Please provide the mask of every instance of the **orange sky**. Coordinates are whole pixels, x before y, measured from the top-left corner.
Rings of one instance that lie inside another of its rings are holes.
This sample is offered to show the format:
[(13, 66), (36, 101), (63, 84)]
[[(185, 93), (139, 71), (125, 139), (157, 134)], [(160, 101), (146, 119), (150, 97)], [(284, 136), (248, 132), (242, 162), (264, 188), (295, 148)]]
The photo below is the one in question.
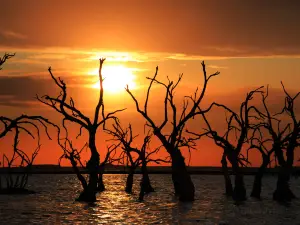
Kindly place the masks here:
[[(278, 0), (260, 1), (205, 1), (197, 0), (181, 1), (177, 0), (129, 1), (97, 1), (91, 0), (85, 3), (75, 0), (56, 1), (12, 0), (0, 3), (0, 54), (7, 52), (17, 52), (16, 56), (5, 64), (0, 74), (0, 109), (2, 115), (15, 116), (23, 113), (32, 114), (41, 114), (58, 121), (57, 114), (41, 106), (33, 97), (37, 94), (51, 94), (56, 93), (47, 71), (48, 66), (52, 66), (54, 74), (63, 78), (66, 82), (79, 107), (86, 113), (90, 113), (97, 97), (97, 89), (91, 87), (97, 82), (97, 77), (94, 73), (98, 66), (99, 56), (108, 57), (104, 66), (109, 68), (124, 67), (122, 74), (127, 72), (133, 75), (136, 88), (134, 92), (142, 99), (147, 85), (146, 76), (152, 76), (155, 70), (155, 66), (159, 65), (159, 77), (163, 79), (167, 76), (175, 80), (179, 73), (184, 73), (184, 78), (178, 89), (178, 97), (191, 94), (202, 83), (201, 60), (205, 60), (209, 72), (221, 71), (221, 75), (213, 79), (209, 85), (206, 100), (223, 102), (236, 109), (241, 100), (251, 88), (269, 84), (271, 89), (270, 104), (274, 110), (279, 108), (278, 99), (282, 97), (280, 87), (281, 79), (291, 92), (299, 91), (300, 75), (300, 35), (298, 28), (300, 1), (292, 0), (288, 4)], [(133, 123), (138, 134), (142, 132), (144, 120), (135, 110), (127, 94), (123, 90), (106, 94), (106, 110), (127, 107), (128, 110), (120, 115), (124, 124)], [(219, 165), (221, 151), (208, 140), (204, 140), (198, 145), (199, 150), (192, 153), (191, 165)], [(54, 141), (43, 140), (42, 150), (37, 159), (37, 163), (56, 163), (61, 152)], [(10, 136), (0, 141), (0, 149), (7, 149), (13, 144)], [(160, 116), (155, 109), (161, 106), (159, 100), (155, 100), (151, 106), (153, 116), (159, 120)], [(99, 145), (103, 151), (105, 141), (99, 138)], [(113, 76), (116, 70), (110, 69), (106, 76)], [(152, 91), (155, 98), (159, 95), (159, 88)], [(220, 115), (216, 113), (212, 114), (217, 122)], [(25, 143), (32, 143), (24, 137)], [(121, 78), (113, 77), (112, 82)], [(258, 162), (254, 156), (254, 164)]]

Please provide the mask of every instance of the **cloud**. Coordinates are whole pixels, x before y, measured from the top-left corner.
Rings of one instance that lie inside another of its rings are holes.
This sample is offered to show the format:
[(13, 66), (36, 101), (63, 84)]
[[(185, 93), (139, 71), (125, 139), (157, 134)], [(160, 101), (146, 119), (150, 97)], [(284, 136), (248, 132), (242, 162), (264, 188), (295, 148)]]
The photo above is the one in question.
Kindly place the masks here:
[(36, 79), (29, 77), (6, 77), (0, 76), (0, 105), (21, 107), (22, 106), (29, 107), (33, 105), (32, 103), (35, 99), (36, 94), (42, 94), (46, 91), (52, 92), (54, 86), (46, 80)]
[[(288, 5), (284, 1), (276, 0), (272, 1), (272, 8), (268, 2), (256, 0), (250, 1), (242, 1), (234, 0), (229, 2), (213, 0), (209, 1), (202, 0), (185, 2), (178, 0), (133, 1), (129, 4), (122, 1), (112, 1), (102, 2), (91, 0), (82, 8), (81, 1), (77, 0), (72, 1), (72, 7), (69, 7), (70, 1), (55, 1), (45, 0), (39, 3), (34, 0), (15, 0), (14, 2), (6, 1), (0, 5), (2, 9), (0, 16), (0, 26), (6, 34), (0, 36), (0, 46), (7, 48), (11, 47), (20, 48), (40, 48), (59, 47), (93, 49), (128, 52), (133, 51), (151, 52), (180, 53), (188, 55), (199, 55), (217, 57), (233, 57), (287, 55), (300, 55), (300, 48), (298, 26), (300, 15), (297, 10), (300, 6), (298, 1), (290, 1)], [(51, 15), (51, 20), (40, 20), (46, 15)]]
[(20, 33), (15, 32), (7, 30), (5, 31), (0, 31), (0, 34), (6, 38), (19, 39), (25, 39), (27, 38), (26, 35), (24, 35)]
[[(39, 74), (35, 74), (34, 76), (0, 76), (0, 106), (9, 106), (33, 108), (38, 106), (40, 103), (35, 99), (36, 95), (41, 96), (45, 94), (52, 96), (58, 96), (60, 90), (54, 83), (49, 76), (39, 76)], [(62, 80), (67, 84), (67, 90), (68, 96), (71, 96), (76, 99), (77, 97), (80, 102), (84, 100), (85, 104), (83, 105), (87, 105), (93, 100), (89, 98), (82, 98), (82, 93), (85, 93), (86, 96), (91, 96), (95, 95), (95, 90), (90, 87), (97, 82), (97, 77), (89, 76), (75, 76), (69, 75), (67, 76), (61, 76)], [(54, 76), (58, 77), (57, 75)]]
[(51, 60), (55, 59), (60, 60), (67, 58), (67, 55), (65, 54), (61, 54), (50, 53), (46, 54), (38, 54), (27, 57), (30, 59), (37, 59), (42, 60), (40, 59), (45, 60)]
[(209, 65), (206, 67), (214, 69), (227, 69), (230, 67), (223, 66), (213, 65)]

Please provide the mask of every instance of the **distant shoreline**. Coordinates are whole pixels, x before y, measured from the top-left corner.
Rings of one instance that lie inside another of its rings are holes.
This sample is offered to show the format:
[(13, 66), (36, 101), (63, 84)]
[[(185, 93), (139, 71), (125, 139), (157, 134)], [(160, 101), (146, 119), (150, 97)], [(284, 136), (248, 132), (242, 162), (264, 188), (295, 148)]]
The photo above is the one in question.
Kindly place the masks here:
[[(57, 165), (34, 165), (30, 170), (30, 174), (74, 174), (72, 167), (61, 167)], [(209, 175), (222, 175), (222, 167), (212, 167), (192, 166), (187, 168), (190, 174)], [(105, 169), (104, 174), (128, 174), (126, 167), (113, 165), (108, 165)], [(167, 166), (149, 166), (148, 169), (149, 174), (171, 174), (171, 167)], [(16, 167), (10, 169), (10, 171), (6, 168), (0, 168), (0, 174), (10, 173), (19, 174), (25, 171), (21, 168)], [(256, 167), (250, 167), (248, 168), (242, 168), (243, 174), (246, 175), (254, 175), (258, 168)], [(277, 168), (267, 168), (265, 174), (276, 174), (278, 170)], [(300, 176), (300, 167), (293, 167), (293, 175)], [(87, 171), (83, 168), (79, 168), (83, 174), (87, 174)], [(136, 169), (136, 174), (140, 174), (141, 172), (140, 168)], [(228, 168), (230, 173), (232, 174), (231, 168)]]

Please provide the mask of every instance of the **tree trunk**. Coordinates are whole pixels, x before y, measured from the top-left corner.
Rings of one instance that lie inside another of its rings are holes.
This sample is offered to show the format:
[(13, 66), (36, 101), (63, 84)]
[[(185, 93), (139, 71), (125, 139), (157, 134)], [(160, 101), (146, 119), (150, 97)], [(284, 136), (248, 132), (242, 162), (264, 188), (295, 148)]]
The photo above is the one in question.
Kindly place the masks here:
[(144, 195), (150, 193), (150, 192), (154, 192), (154, 188), (151, 185), (149, 177), (147, 171), (145, 174), (144, 172), (140, 183), (140, 187), (139, 200), (142, 201), (143, 201)]
[(253, 186), (251, 194), (251, 197), (258, 198), (256, 199), (261, 199), (262, 180), (263, 175), (270, 161), (269, 157), (266, 156), (263, 157), (263, 162), (258, 170), (255, 175)]
[(251, 197), (258, 198), (256, 199), (261, 199), (262, 180), (263, 174), (262, 168), (260, 167), (255, 175), (254, 181), (251, 194)]
[(89, 179), (87, 187), (82, 191), (77, 199), (77, 201), (91, 202), (95, 202), (96, 200), (97, 187), (98, 179), (98, 175), (99, 167), (100, 157), (95, 144), (95, 132), (90, 131), (89, 136), (89, 147), (91, 152), (91, 156), (87, 164), (87, 168), (89, 175)]
[(134, 170), (132, 169), (131, 168), (127, 177), (125, 191), (128, 193), (132, 193), (133, 182), (134, 174)]
[(194, 194), (195, 190), (194, 185), (191, 179), (190, 175), (187, 171), (186, 165), (184, 161), (184, 158), (181, 153), (179, 149), (175, 149), (171, 151), (172, 165), (172, 178), (174, 186), (175, 194), (179, 196), (179, 200), (182, 201), (193, 201), (194, 199)]
[[(72, 156), (68, 159), (70, 159), (72, 166), (73, 170), (75, 173), (83, 188), (83, 189), (87, 188), (87, 183), (85, 179), (80, 172), (77, 166), (77, 164), (73, 157)], [(22, 182), (23, 184), (23, 181)]]
[(288, 148), (286, 151), (286, 160), (285, 160), (283, 155), (283, 151), (281, 148), (277, 148), (276, 150), (275, 148), (275, 153), (278, 159), (279, 165), (280, 165), (278, 175), (277, 184), (275, 192), (273, 194), (273, 199), (279, 202), (283, 202), (290, 201), (296, 197), (291, 190), (289, 186), (290, 177), (293, 166), (294, 156), (294, 148)]
[(151, 184), (147, 168), (147, 167), (145, 160), (142, 164), (142, 180), (141, 184), (143, 187), (144, 192), (147, 193), (154, 192), (154, 188), (151, 185)]
[(224, 151), (221, 162), (222, 164), (222, 169), (225, 181), (225, 194), (228, 196), (232, 196), (233, 192), (233, 190), (230, 176), (228, 172), (228, 170), (226, 156), (225, 152)]
[(233, 192), (233, 199), (236, 201), (245, 201), (246, 199), (246, 191), (244, 183), (243, 175), (238, 164), (237, 159), (236, 159), (232, 165), (233, 171), (235, 174), (235, 186)]
[(142, 178), (140, 184), (140, 189), (139, 200), (142, 201), (143, 201), (143, 200), (145, 193), (147, 194), (151, 192), (154, 192), (154, 188), (151, 185), (147, 169), (146, 162), (143, 162), (142, 167)]
[(139, 201), (143, 201), (145, 193), (143, 182), (143, 177), (142, 180), (140, 184), (140, 190), (139, 197)]
[(279, 202), (291, 201), (292, 199), (296, 198), (296, 197), (291, 190), (289, 186), (290, 175), (291, 169), (286, 166), (281, 166), (279, 169), (277, 184), (277, 186), (275, 191), (273, 194), (273, 199)]
[(142, 185), (144, 188), (144, 192), (147, 193), (154, 192), (154, 189), (151, 185), (151, 184), (148, 173), (144, 173), (146, 174), (143, 174), (142, 181)]
[(97, 188), (98, 192), (103, 192), (105, 190), (105, 186), (103, 180), (103, 175), (102, 171), (101, 171), (98, 176), (98, 183)]

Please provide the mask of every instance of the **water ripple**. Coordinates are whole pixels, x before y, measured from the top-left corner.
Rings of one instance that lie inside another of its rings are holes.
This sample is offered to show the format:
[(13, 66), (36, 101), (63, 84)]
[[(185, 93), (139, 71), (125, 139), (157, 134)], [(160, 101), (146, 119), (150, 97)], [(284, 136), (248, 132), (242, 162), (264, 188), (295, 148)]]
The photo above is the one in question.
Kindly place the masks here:
[[(22, 196), (0, 196), (0, 224), (133, 224), (229, 224), (233, 225), (252, 224), (286, 224), (293, 225), (300, 221), (299, 200), (293, 201), (289, 207), (277, 204), (272, 199), (272, 194), (276, 181), (276, 177), (266, 176), (264, 180), (263, 195), (264, 201), (259, 201), (249, 198), (245, 204), (237, 206), (223, 194), (223, 176), (196, 175), (192, 176), (196, 189), (196, 200), (191, 203), (180, 203), (173, 195), (172, 183), (170, 175), (150, 175), (151, 180), (157, 191), (145, 197), (145, 202), (137, 202), (140, 176), (135, 175), (134, 191), (133, 195), (124, 193), (125, 175), (104, 175), (107, 190), (97, 196), (97, 202), (93, 205), (73, 201), (79, 193), (79, 184), (74, 175), (32, 175), (30, 179), (29, 188), (38, 192), (34, 195)], [(296, 195), (300, 197), (300, 180), (292, 179), (292, 186)], [(245, 181), (249, 193), (251, 189), (253, 177), (248, 176)]]

